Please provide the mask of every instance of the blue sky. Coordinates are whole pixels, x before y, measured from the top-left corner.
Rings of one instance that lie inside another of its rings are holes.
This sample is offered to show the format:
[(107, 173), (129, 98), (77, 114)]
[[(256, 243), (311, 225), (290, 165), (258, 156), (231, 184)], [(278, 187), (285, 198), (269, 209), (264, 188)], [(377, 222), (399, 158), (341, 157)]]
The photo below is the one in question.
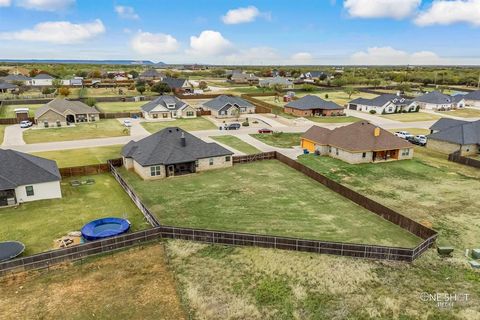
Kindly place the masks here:
[(159, 1), (149, 0), (126, 1), (114, 0), (0, 0), (0, 58), (21, 59), (141, 59), (171, 63), (266, 64), (480, 64), (480, 0), (362, 0), (232, 1), (210, 0)]

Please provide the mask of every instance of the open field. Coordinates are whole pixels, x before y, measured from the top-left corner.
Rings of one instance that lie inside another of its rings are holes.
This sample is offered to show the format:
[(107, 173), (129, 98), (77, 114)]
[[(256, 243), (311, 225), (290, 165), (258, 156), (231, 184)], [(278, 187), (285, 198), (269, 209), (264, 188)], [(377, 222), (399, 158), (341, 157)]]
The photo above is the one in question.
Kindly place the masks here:
[[(113, 88), (95, 88), (89, 87), (91, 88), (87, 88), (83, 96), (84, 97), (130, 97), (144, 95), (142, 96), (159, 95), (156, 92), (146, 91), (142, 94), (135, 90), (130, 90), (126, 87)], [(81, 88), (71, 88), (69, 98), (79, 98)], [(119, 90), (123, 90), (123, 94), (119, 94)]]
[(330, 116), (326, 117), (309, 117), (307, 118), (308, 120), (320, 123), (350, 123), (360, 121), (361, 119), (356, 117), (350, 116), (335, 116), (333, 117)]
[(225, 230), (298, 237), (324, 240), (414, 247), (420, 242), (418, 238), (397, 226), (383, 219), (335, 193), (313, 180), (275, 160), (268, 160), (260, 162), (238, 165), (231, 168), (213, 170), (170, 179), (151, 181), (143, 181), (132, 171), (121, 171), (128, 182), (163, 224), (208, 229)]
[(166, 265), (163, 245), (159, 244), (137, 247), (123, 251), (88, 259), (80, 263), (76, 263), (45, 272), (33, 272), (0, 279), (0, 318), (4, 320), (11, 320), (20, 318), (29, 319), (162, 319), (168, 320), (187, 319), (176, 291), (176, 285), (172, 274)]
[(140, 123), (145, 129), (151, 133), (154, 133), (162, 129), (169, 127), (179, 127), (187, 131), (210, 130), (217, 128), (212, 122), (202, 117), (196, 117), (198, 118), (186, 119), (178, 119), (171, 121), (142, 122)]
[(52, 249), (54, 240), (72, 231), (79, 231), (84, 224), (94, 219), (113, 216), (128, 218), (132, 224), (132, 230), (146, 229), (149, 225), (144, 220), (143, 216), (123, 190), (110, 174), (101, 174), (88, 177), (75, 177), (74, 180), (83, 180), (87, 178), (94, 178), (96, 183), (92, 185), (83, 185), (79, 187), (73, 187), (68, 183), (73, 179), (63, 179), (61, 183), (63, 198), (57, 199), (36, 201), (22, 204), (18, 208), (10, 207), (0, 209), (0, 240), (17, 240), (22, 242), (27, 246), (24, 254), (28, 255)]
[(36, 110), (42, 106), (44, 105), (42, 104), (25, 104), (20, 105), (6, 105), (1, 108), (0, 109), (0, 118), (15, 118), (16, 116), (14, 110), (18, 108), (29, 108), (29, 115), (30, 117), (34, 117), (35, 113)]
[(430, 134), (430, 130), (429, 129), (413, 128), (402, 128), (398, 129), (388, 129), (386, 130), (392, 133), (399, 131), (406, 131), (414, 135), (426, 135)]
[(219, 142), (229, 146), (237, 150), (246, 154), (251, 154), (260, 153), (261, 151), (253, 146), (245, 142), (237, 137), (230, 135), (225, 135), (221, 136), (212, 136), (211, 138)]
[(96, 104), (97, 108), (100, 111), (105, 113), (126, 112), (139, 112), (141, 111), (140, 107), (147, 103), (149, 101), (141, 101), (137, 102), (100, 102)]
[(123, 136), (129, 135), (129, 130), (124, 127), (117, 119), (108, 119), (106, 120), (102, 120), (95, 122), (77, 124), (71, 127), (52, 128), (42, 129), (31, 129), (23, 131), (23, 137), (26, 143), (37, 143), (46, 142), (65, 141), (89, 139)]
[(393, 120), (404, 122), (430, 121), (436, 120), (440, 119), (441, 116), (429, 113), (423, 112), (419, 111), (421, 112), (403, 113), (391, 114), (385, 115), (381, 115), (381, 118), (382, 117)]
[(480, 109), (468, 108), (464, 108), (462, 109), (458, 109), (449, 111), (441, 112), (436, 112), (441, 115), (442, 114), (454, 116), (458, 117), (471, 118), (480, 118)]
[(59, 167), (70, 167), (106, 163), (110, 159), (119, 158), (121, 149), (122, 149), (123, 145), (116, 145), (114, 146), (110, 146), (75, 149), (70, 149), (58, 151), (50, 151), (33, 153), (33, 155), (57, 161), (56, 162)]
[(300, 138), (304, 133), (294, 133), (276, 132), (272, 134), (251, 134), (251, 136), (261, 141), (266, 144), (276, 147), (283, 148), (289, 148), (300, 145)]

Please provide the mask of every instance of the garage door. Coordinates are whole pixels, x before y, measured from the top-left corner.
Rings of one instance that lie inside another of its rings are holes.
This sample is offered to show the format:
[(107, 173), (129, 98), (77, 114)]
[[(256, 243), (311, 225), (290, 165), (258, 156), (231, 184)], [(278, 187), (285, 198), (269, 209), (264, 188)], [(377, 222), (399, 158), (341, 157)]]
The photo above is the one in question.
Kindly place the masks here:
[(303, 149), (306, 149), (310, 151), (310, 152), (314, 152), (315, 148), (315, 146), (313, 142), (306, 140), (302, 139), (302, 141), (301, 145)]
[(353, 104), (350, 104), (349, 107), (350, 110), (357, 110), (357, 105)]

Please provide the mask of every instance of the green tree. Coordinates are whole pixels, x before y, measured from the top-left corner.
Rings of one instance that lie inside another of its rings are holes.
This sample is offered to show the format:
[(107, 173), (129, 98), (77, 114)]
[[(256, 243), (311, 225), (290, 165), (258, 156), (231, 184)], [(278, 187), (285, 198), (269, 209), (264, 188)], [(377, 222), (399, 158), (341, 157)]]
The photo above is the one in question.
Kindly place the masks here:
[(132, 75), (133, 79), (134, 79), (138, 78), (139, 74), (140, 73), (135, 70), (132, 70), (128, 72), (130, 73), (128, 74)]
[(141, 85), (140, 86), (136, 86), (136, 90), (141, 94), (142, 94), (146, 91), (146, 87)]
[(94, 107), (95, 106), (97, 102), (95, 98), (91, 97), (90, 97), (85, 100), (85, 104), (91, 107)]
[[(151, 86), (151, 91), (154, 92), (161, 94), (166, 93), (171, 91), (169, 87), (166, 83), (161, 82), (157, 82)], [(137, 86), (137, 90), (138, 92), (138, 88)]]
[(207, 82), (203, 81), (200, 81), (198, 85), (198, 88), (202, 90), (206, 90), (208, 87), (208, 86)]
[(352, 87), (346, 87), (345, 86), (344, 91), (348, 96), (350, 100), (351, 98), (351, 96), (356, 93), (358, 93), (358, 90), (356, 88)]
[(59, 89), (62, 85), (62, 84), (61, 80), (57, 79), (53, 79), (52, 82), (52, 86), (56, 88), (57, 89)]
[(305, 84), (303, 85), (302, 86), (302, 90), (307, 92), (311, 92), (315, 90), (317, 88), (313, 85), (309, 84)]
[(71, 93), (69, 88), (67, 87), (62, 87), (58, 89), (58, 94), (64, 97), (68, 97)]

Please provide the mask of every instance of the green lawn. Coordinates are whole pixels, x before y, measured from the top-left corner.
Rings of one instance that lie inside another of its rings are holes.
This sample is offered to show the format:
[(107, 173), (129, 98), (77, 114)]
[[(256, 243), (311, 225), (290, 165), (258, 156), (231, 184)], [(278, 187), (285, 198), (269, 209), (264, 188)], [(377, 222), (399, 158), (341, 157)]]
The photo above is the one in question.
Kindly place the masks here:
[(125, 112), (139, 112), (141, 111), (140, 107), (147, 103), (149, 101), (142, 101), (138, 102), (100, 102), (96, 104), (97, 108), (102, 112), (106, 113)]
[(154, 133), (158, 131), (167, 127), (179, 127), (187, 131), (211, 130), (217, 128), (212, 122), (202, 117), (196, 117), (198, 118), (186, 119), (178, 119), (171, 121), (144, 122), (141, 122), (141, 124), (145, 129), (151, 133)]
[(44, 129), (31, 129), (23, 131), (23, 137), (26, 143), (39, 143), (46, 142), (65, 141), (89, 139), (123, 136), (129, 135), (129, 131), (116, 119), (109, 119), (90, 123), (81, 123), (71, 127), (52, 128)]
[(56, 151), (41, 152), (33, 153), (33, 155), (57, 161), (56, 162), (59, 167), (70, 167), (87, 165), (105, 163), (110, 159), (119, 158), (121, 149), (122, 149), (123, 145), (114, 145), (116, 146), (95, 147), (91, 148), (71, 149)]
[(478, 109), (468, 108), (464, 108), (462, 109), (458, 109), (449, 111), (441, 112), (436, 112), (440, 114), (450, 115), (458, 117), (471, 118), (480, 118), (480, 110)]
[(251, 154), (260, 153), (261, 151), (253, 146), (245, 142), (237, 137), (230, 135), (224, 135), (220, 136), (211, 136), (211, 138), (219, 142), (229, 146), (237, 150), (246, 154)]
[(9, 240), (17, 240), (23, 242), (26, 246), (26, 254), (33, 254), (48, 250), (52, 248), (54, 240), (72, 231), (79, 231), (85, 223), (95, 219), (112, 216), (128, 218), (132, 224), (132, 230), (146, 229), (148, 225), (145, 221), (143, 216), (113, 177), (109, 174), (101, 174), (88, 177), (75, 177), (76, 180), (83, 180), (87, 178), (93, 178), (97, 182), (93, 185), (83, 185), (79, 187), (71, 187), (69, 183), (72, 179), (62, 179), (62, 199), (43, 200), (25, 203), (16, 208), (0, 208), (0, 241)]
[(0, 125), (0, 146), (3, 142), (4, 136), (4, 133), (6, 125)]
[(276, 132), (272, 134), (251, 134), (251, 136), (261, 141), (266, 144), (270, 145), (274, 147), (285, 148), (289, 148), (300, 145), (300, 139), (303, 133), (294, 133)]
[(302, 174), (275, 160), (269, 160), (253, 163), (237, 165), (232, 168), (213, 170), (175, 178), (152, 181), (144, 181), (131, 171), (122, 170), (122, 174), (162, 223), (168, 225), (258, 233), (326, 240), (413, 247), (419, 243), (419, 239), (406, 231), (342, 197)]
[(408, 122), (427, 121), (438, 120), (441, 116), (424, 112), (414, 112), (412, 113), (399, 113), (395, 114), (381, 115), (381, 117), (382, 117), (393, 120), (404, 122)]
[(29, 108), (29, 115), (30, 117), (34, 117), (35, 113), (36, 110), (42, 106), (44, 105), (42, 104), (23, 104), (21, 105), (7, 105), (0, 108), (0, 118), (15, 118), (16, 116), (14, 110), (18, 108)]
[(360, 121), (361, 119), (356, 117), (350, 116), (337, 116), (333, 117), (309, 117), (307, 118), (308, 120), (320, 123), (348, 123)]

